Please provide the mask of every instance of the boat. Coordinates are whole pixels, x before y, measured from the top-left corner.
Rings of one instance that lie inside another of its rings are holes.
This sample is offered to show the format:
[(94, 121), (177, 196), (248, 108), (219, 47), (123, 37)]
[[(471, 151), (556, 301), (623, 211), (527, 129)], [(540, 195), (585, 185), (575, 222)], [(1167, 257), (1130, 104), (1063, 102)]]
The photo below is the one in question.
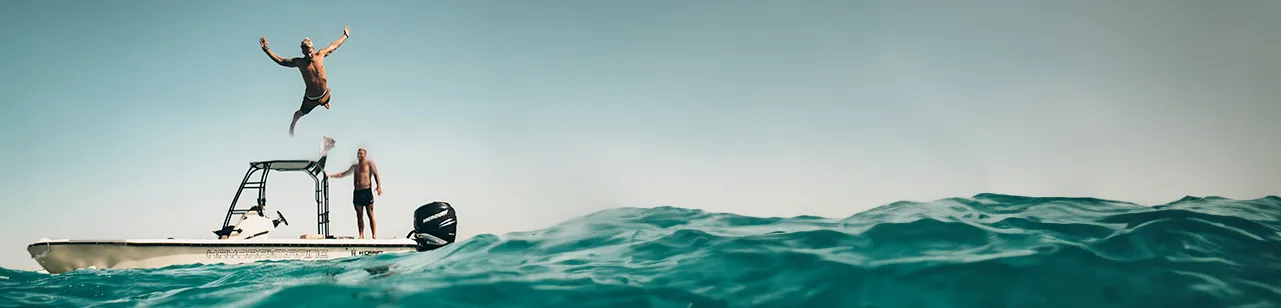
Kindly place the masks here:
[[(302, 260), (324, 260), (376, 254), (423, 252), (443, 247), (454, 242), (457, 224), (456, 210), (447, 202), (435, 201), (420, 206), (413, 212), (414, 228), (403, 238), (381, 239), (358, 239), (331, 235), (329, 228), (329, 180), (323, 169), (328, 156), (323, 156), (318, 160), (276, 160), (251, 162), (219, 229), (212, 231), (216, 237), (204, 239), (141, 239), (95, 240), (43, 239), (29, 245), (27, 249), (32, 258), (50, 274), (59, 274), (80, 269), (126, 269), (159, 268), (177, 265), (202, 264), (235, 264), (265, 261)], [(296, 238), (271, 238), (272, 232), (281, 224), (288, 225), (288, 221), (279, 210), (273, 218), (267, 214), (266, 186), (268, 175), (272, 173), (301, 173), (309, 175), (314, 180), (317, 215), (316, 234), (301, 234)], [(247, 208), (238, 201), (246, 190), (257, 190), (257, 200)]]

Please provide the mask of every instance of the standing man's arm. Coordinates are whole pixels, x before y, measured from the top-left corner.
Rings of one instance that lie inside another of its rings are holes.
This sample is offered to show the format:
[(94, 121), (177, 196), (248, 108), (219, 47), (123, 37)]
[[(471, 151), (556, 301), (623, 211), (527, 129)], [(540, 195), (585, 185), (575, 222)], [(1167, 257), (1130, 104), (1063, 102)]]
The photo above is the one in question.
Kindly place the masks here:
[(327, 174), (328, 177), (335, 178), (339, 178), (344, 177), (348, 175), (353, 172), (356, 166), (356, 165), (352, 164), (347, 170), (340, 173), (337, 173)]
[(349, 36), (349, 27), (345, 27), (343, 35), (340, 38), (333, 42), (328, 46), (318, 51), (318, 53), (324, 56), (328, 56), (345, 42), (345, 41)]
[(293, 58), (286, 59), (281, 57), (277, 55), (268, 48), (268, 40), (264, 37), (260, 37), (260, 44), (262, 49), (273, 61), (282, 66), (289, 67), (296, 67)]
[(373, 161), (369, 161), (369, 165), (372, 176), (376, 185), (376, 191), (379, 196), (383, 195), (382, 194), (381, 186), (379, 178), (379, 174), (376, 166)]

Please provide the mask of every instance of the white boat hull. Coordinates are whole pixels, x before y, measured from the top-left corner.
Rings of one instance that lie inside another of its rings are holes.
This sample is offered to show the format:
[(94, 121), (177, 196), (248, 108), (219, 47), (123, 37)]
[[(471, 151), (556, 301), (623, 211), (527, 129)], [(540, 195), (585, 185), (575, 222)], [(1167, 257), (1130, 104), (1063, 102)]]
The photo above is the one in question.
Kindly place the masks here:
[[(333, 146), (333, 139), (326, 137), (322, 139), (322, 158), (318, 160), (276, 160), (251, 162), (230, 206), (214, 233), (218, 239), (53, 240), (44, 239), (29, 245), (27, 249), (32, 258), (49, 273), (56, 274), (87, 268), (114, 269), (160, 268), (176, 265), (199, 264), (235, 264), (274, 260), (325, 260), (364, 255), (398, 252), (428, 251), (453, 243), (456, 237), (457, 217), (455, 210), (448, 202), (437, 201), (419, 206), (413, 213), (413, 229), (404, 238), (375, 240), (336, 238), (329, 234), (329, 179), (324, 170), (326, 159), (325, 153)], [(269, 237), (279, 224), (289, 225), (280, 211), (275, 211), (275, 217), (268, 217), (266, 193), (268, 172), (303, 172), (313, 179), (317, 213), (317, 232), (287, 239), (273, 239)], [(256, 191), (257, 197), (253, 206), (246, 208), (236, 207), (245, 190)]]
[(150, 239), (146, 240), (44, 240), (29, 245), (27, 249), (33, 259), (52, 275), (85, 268), (110, 269), (154, 268), (188, 264), (235, 264), (274, 260), (324, 260), (363, 255), (415, 251), (416, 243), (410, 239), (251, 239), (247, 240), (227, 239)]

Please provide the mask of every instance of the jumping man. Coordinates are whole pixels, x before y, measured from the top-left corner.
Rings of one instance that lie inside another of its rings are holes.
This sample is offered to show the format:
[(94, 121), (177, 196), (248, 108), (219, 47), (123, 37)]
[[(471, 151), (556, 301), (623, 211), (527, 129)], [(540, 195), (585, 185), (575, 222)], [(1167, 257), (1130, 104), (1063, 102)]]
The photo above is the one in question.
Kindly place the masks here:
[[(372, 181), (379, 186), (374, 189), (380, 197), (382, 193), (376, 165), (370, 160), (366, 160), (366, 150), (362, 148), (358, 150), (357, 154), (358, 162), (349, 167), (347, 170), (340, 173), (331, 174), (327, 174), (328, 177), (335, 178), (341, 178), (354, 172), (356, 176), (354, 183), (353, 202), (356, 213), (360, 240), (364, 238), (364, 221), (362, 214), (367, 214), (369, 218), (371, 230), (371, 238), (376, 239), (376, 224), (373, 211), (374, 201), (373, 193), (370, 189), (370, 181), (372, 177)], [(362, 206), (366, 212), (362, 213)]]
[(349, 27), (345, 27), (342, 36), (323, 49), (315, 50), (310, 38), (304, 38), (301, 43), (303, 57), (289, 58), (283, 58), (272, 52), (268, 47), (268, 40), (264, 37), (260, 37), (260, 43), (263, 50), (273, 61), (282, 66), (289, 67), (296, 67), (301, 72), (306, 88), (300, 108), (294, 114), (290, 126), (290, 135), (293, 136), (296, 123), (303, 116), (310, 113), (317, 106), (323, 105), (326, 109), (330, 109), (330, 101), (331, 97), (324, 66), (324, 59), (344, 43), (349, 36)]

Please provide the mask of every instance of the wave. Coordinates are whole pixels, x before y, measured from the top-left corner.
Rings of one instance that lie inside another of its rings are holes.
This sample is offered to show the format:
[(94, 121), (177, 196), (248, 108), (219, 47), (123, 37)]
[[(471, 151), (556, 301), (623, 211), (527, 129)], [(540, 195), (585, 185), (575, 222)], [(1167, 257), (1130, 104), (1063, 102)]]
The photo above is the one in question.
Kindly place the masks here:
[(1274, 196), (1250, 200), (1192, 197), (1153, 207), (1096, 198), (1044, 198), (981, 193), (973, 197), (888, 204), (841, 219), (811, 216), (757, 217), (673, 207), (611, 209), (586, 215), (545, 229), (501, 235), (480, 235), (435, 251), (401, 255), (378, 255), (317, 262), (267, 262), (237, 265), (194, 265), (142, 270), (82, 270), (59, 275), (0, 269), (0, 304), (70, 306), (358, 306), (699, 307), (1193, 307), (1261, 307), (1281, 305), (1281, 199)]

